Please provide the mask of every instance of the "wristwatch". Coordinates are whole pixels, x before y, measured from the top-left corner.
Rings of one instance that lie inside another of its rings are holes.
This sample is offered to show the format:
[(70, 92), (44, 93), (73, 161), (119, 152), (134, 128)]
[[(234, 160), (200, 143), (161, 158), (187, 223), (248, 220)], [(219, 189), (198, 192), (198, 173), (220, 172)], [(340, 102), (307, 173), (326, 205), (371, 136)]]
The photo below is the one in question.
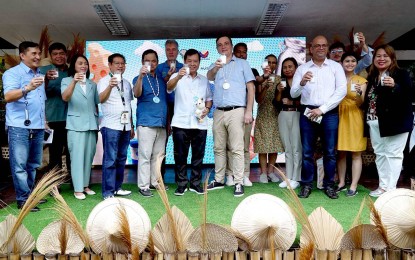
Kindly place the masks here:
[(26, 96), (29, 91), (25, 89), (27, 88), (25, 87), (23, 87), (22, 90), (22, 95), (25, 96)]

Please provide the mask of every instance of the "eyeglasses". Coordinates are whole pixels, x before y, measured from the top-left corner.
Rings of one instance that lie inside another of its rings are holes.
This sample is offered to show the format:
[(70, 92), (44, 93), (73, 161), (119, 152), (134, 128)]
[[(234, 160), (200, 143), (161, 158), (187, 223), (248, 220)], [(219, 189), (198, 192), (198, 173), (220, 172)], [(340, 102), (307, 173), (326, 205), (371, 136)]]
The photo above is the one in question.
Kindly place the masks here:
[(127, 63), (114, 62), (113, 64), (117, 66), (121, 66), (119, 65), (124, 66), (127, 65), (125, 64)]
[(344, 50), (340, 49), (335, 50), (337, 49), (335, 49), (330, 51), (331, 54), (335, 54), (338, 53), (339, 54), (344, 52)]
[(326, 44), (317, 44), (313, 45), (313, 48), (318, 49), (324, 49), (328, 47), (328, 45)]

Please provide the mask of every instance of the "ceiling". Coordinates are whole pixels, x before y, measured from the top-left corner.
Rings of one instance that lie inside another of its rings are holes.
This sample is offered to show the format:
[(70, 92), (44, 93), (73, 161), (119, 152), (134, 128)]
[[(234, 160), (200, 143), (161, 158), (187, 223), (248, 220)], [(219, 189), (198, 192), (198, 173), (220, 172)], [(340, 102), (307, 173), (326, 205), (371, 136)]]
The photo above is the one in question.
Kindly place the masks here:
[(335, 37), (346, 42), (348, 33), (354, 25), (355, 30), (364, 32), (368, 43), (372, 43), (382, 31), (386, 31), (385, 42), (389, 42), (411, 30), (415, 27), (415, 0), (409, 0), (254, 0), (112, 0), (123, 20), (130, 32), (130, 36), (112, 36), (94, 10), (90, 0), (0, 0), (0, 37), (16, 46), (23, 40), (39, 41), (39, 36), (43, 26), (48, 25), (50, 39), (68, 44), (73, 41), (73, 34), (78, 34), (88, 40), (152, 39), (181, 38), (214, 38), (220, 35), (227, 34), (233, 37), (255, 37), (255, 30), (265, 8), (269, 1), (289, 4), (287, 11), (271, 36), (306, 36), (308, 40), (319, 34), (325, 35), (331, 42)]

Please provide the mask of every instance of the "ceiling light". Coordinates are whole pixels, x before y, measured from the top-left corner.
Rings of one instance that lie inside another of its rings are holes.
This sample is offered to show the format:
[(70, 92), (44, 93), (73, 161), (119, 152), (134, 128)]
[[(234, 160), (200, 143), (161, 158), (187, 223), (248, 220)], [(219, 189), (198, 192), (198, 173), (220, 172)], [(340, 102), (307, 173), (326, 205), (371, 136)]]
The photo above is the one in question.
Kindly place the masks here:
[(288, 3), (284, 3), (278, 2), (274, 0), (275, 1), (268, 1), (268, 2), (263, 12), (255, 31), (256, 35), (272, 35), (276, 27), (282, 18), (285, 13), (287, 9), (289, 4)]
[(115, 6), (111, 0), (92, 0), (92, 5), (100, 18), (111, 33), (112, 35), (125, 36), (129, 36), (129, 31), (122, 20)]

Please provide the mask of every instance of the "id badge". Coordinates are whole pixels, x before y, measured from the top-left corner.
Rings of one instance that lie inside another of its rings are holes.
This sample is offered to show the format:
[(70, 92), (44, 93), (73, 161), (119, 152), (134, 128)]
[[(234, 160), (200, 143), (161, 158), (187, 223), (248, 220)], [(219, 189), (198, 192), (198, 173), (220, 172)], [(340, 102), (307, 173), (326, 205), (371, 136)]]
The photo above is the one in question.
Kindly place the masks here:
[(123, 124), (128, 124), (129, 122), (129, 112), (127, 111), (123, 111), (121, 114), (121, 116), (120, 123)]

